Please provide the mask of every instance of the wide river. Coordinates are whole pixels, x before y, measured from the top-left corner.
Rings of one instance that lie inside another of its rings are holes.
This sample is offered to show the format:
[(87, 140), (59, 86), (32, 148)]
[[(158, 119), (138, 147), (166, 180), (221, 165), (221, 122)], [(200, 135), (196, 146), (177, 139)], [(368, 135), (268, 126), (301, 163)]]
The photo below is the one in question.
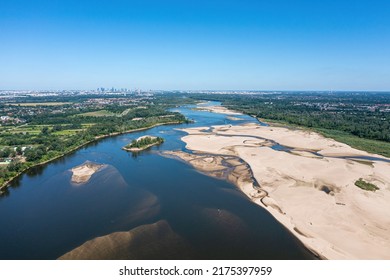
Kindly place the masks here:
[[(138, 246), (140, 254), (134, 253), (134, 258), (165, 259), (178, 259), (182, 258), (199, 259), (312, 259), (313, 257), (296, 238), (282, 226), (265, 210), (252, 202), (233, 185), (223, 180), (213, 178), (200, 173), (186, 163), (159, 155), (162, 150), (186, 150), (185, 145), (180, 139), (185, 133), (174, 129), (179, 128), (228, 124), (238, 124), (258, 121), (248, 116), (239, 116), (242, 120), (230, 120), (227, 115), (201, 111), (192, 110), (190, 105), (172, 109), (180, 112), (196, 122), (188, 124), (159, 126), (148, 130), (103, 139), (42, 167), (31, 170), (14, 182), (7, 195), (0, 198), (0, 259), (55, 259), (81, 245), (89, 240), (116, 232), (128, 231), (140, 226), (165, 221), (176, 235), (186, 243), (186, 249), (173, 243), (159, 251), (153, 251), (148, 255), (144, 250), (153, 243), (142, 244), (142, 237)], [(71, 168), (84, 163), (86, 160), (107, 165), (107, 167), (93, 175), (90, 181), (80, 186), (71, 182)], [(121, 149), (132, 140), (146, 134), (163, 137), (165, 142), (135, 156)], [(208, 105), (217, 105), (211, 101)]]

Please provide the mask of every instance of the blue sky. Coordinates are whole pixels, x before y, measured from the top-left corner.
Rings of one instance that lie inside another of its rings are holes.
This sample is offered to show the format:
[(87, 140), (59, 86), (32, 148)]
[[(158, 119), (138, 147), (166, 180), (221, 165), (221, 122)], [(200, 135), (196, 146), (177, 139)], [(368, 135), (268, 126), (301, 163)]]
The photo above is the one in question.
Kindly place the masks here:
[(88, 89), (100, 87), (120, 87), (150, 89), (245, 89), (272, 90), (390, 90), (390, 1), (360, 1), (272, 0), (176, 1), (172, 0), (160, 1), (103, 0), (99, 1), (68, 0), (60, 1), (0, 0), (0, 89)]

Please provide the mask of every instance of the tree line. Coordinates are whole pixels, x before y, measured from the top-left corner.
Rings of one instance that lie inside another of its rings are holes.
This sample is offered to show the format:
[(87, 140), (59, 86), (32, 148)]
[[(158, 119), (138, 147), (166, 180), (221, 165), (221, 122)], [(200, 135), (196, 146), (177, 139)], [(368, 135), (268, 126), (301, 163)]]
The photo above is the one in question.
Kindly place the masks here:
[(390, 104), (390, 93), (339, 93), (335, 94), (317, 93), (281, 93), (279, 94), (245, 95), (208, 95), (202, 94), (194, 95), (194, 98), (198, 99), (220, 101), (227, 107), (259, 118), (284, 122), (290, 124), (312, 128), (318, 128), (342, 131), (363, 138), (390, 142), (390, 110), (379, 110), (378, 105)]

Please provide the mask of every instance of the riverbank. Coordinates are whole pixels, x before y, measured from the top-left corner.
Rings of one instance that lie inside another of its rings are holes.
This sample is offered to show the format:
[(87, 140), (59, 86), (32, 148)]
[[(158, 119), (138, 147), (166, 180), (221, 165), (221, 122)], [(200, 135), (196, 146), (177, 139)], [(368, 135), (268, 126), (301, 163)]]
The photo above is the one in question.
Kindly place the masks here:
[(258, 118), (259, 121), (269, 124), (273, 126), (284, 127), (292, 129), (298, 129), (316, 132), (322, 135), (327, 138), (331, 138), (335, 140), (346, 144), (354, 148), (365, 151), (369, 153), (373, 153), (390, 158), (390, 143), (382, 141), (364, 138), (359, 137), (342, 131), (329, 129), (309, 127), (305, 127), (291, 124), (286, 122), (273, 120), (270, 119)]
[[(289, 123), (285, 121), (261, 118), (258, 118), (253, 115), (249, 115), (252, 117), (263, 123), (278, 127), (283, 127), (293, 129), (298, 129), (307, 131), (316, 132), (322, 135), (327, 138), (331, 138), (335, 140), (346, 144), (354, 148), (365, 151), (369, 153), (373, 153), (378, 154), (385, 157), (390, 157), (390, 143), (382, 141), (364, 138), (359, 137), (343, 131), (322, 128), (314, 127), (306, 127)], [(202, 106), (205, 104), (200, 103), (196, 109), (199, 110), (212, 112), (216, 113), (227, 114), (227, 119), (232, 120), (237, 120), (238, 115), (242, 115), (246, 113), (226, 108), (222, 106)]]
[(47, 164), (53, 161), (61, 158), (69, 154), (74, 152), (87, 145), (95, 142), (101, 139), (129, 133), (146, 130), (155, 127), (162, 125), (167, 125), (184, 123), (182, 122), (164, 122), (162, 123), (158, 123), (154, 125), (142, 128), (139, 128), (120, 132), (116, 132), (108, 134), (97, 136), (92, 140), (88, 141), (73, 148), (65, 152), (50, 159), (41, 162), (35, 163), (32, 165), (27, 167), (20, 171), (14, 176), (5, 182), (0, 186), (0, 195), (4, 193), (11, 183), (13, 181), (23, 174), (24, 173), (33, 168)]
[(193, 110), (205, 111), (217, 113), (221, 114), (236, 115), (242, 115), (242, 113), (228, 109), (222, 106), (201, 106), (206, 103), (199, 103), (198, 106)]
[[(362, 162), (341, 157), (346, 156), (386, 158), (355, 149), (347, 145), (313, 132), (274, 126), (265, 127), (255, 124), (237, 126), (216, 126), (206, 132), (204, 128), (182, 129), (189, 134), (182, 138), (188, 149), (204, 154), (208, 164), (215, 164), (213, 168), (217, 168), (219, 162), (212, 157), (235, 156), (240, 158), (249, 165), (255, 178), (263, 192), (259, 195), (259, 188), (246, 188), (237, 183), (238, 187), (253, 201), (266, 209), (310, 249), (322, 258), (331, 259), (390, 259), (390, 217), (385, 213), (390, 213), (390, 163), (380, 161)], [(372, 192), (360, 189), (353, 184), (360, 178), (377, 186), (379, 190)], [(201, 170), (194, 162), (194, 157), (175, 154)], [(289, 148), (290, 150), (276, 149), (275, 144)]]

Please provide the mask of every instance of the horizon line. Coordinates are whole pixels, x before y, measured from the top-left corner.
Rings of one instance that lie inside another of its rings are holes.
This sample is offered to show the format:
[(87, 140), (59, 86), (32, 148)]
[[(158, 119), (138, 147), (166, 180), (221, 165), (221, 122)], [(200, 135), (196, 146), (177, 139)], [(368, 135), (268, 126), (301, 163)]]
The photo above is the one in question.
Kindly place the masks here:
[[(331, 93), (336, 92), (390, 92), (390, 90), (371, 90), (373, 89), (368, 90), (364, 89), (354, 90), (347, 90), (331, 89), (333, 90), (325, 89), (304, 89), (306, 90), (298, 89), (154, 89), (128, 88), (124, 87), (116, 88), (114, 87), (115, 90), (120, 90), (125, 89), (133, 91), (138, 90), (145, 92), (155, 91), (170, 92), (175, 92), (179, 91), (186, 92), (184, 91), (193, 92), (200, 92), (204, 91), (209, 92), (235, 92), (233, 91), (240, 92), (327, 92)], [(0, 92), (7, 91), (20, 91), (45, 92), (74, 91), (97, 91), (97, 88), (91, 89), (79, 89), (75, 88), (73, 89), (0, 89)], [(112, 88), (105, 88), (109, 93)]]

